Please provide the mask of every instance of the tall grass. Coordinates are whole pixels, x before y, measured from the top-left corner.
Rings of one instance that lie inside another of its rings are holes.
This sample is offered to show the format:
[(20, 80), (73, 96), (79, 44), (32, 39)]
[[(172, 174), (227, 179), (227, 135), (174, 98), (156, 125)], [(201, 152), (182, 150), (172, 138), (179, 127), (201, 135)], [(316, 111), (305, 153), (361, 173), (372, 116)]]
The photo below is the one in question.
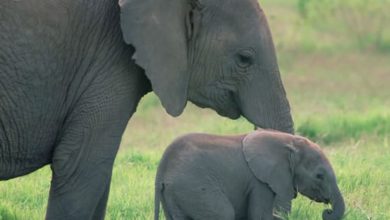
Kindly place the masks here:
[(360, 113), (356, 113), (330, 116), (326, 117), (308, 118), (298, 124), (297, 131), (298, 133), (311, 139), (328, 144), (347, 139), (351, 139), (358, 140), (362, 135), (373, 136), (384, 136), (390, 134), (390, 112), (377, 113), (379, 112)]
[(390, 4), (389, 0), (372, 1), (368, 0), (298, 0), (297, 5), (298, 10), (307, 23), (316, 27), (327, 31), (339, 36), (344, 35), (348, 36), (350, 40), (355, 41), (358, 47), (363, 49), (371, 47), (380, 51), (385, 51), (390, 52), (390, 32), (388, 25), (390, 22), (390, 16), (389, 12)]

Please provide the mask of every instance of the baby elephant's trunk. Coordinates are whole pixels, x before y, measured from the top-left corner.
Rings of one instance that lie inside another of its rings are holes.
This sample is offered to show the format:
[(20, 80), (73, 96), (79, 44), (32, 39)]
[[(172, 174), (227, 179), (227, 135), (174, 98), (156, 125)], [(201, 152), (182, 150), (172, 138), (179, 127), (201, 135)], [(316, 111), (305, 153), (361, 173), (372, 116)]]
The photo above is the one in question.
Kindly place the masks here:
[(337, 184), (335, 184), (333, 194), (331, 199), (332, 209), (325, 209), (322, 216), (323, 220), (341, 220), (344, 214), (345, 208), (344, 200), (341, 194), (339, 188), (338, 190)]

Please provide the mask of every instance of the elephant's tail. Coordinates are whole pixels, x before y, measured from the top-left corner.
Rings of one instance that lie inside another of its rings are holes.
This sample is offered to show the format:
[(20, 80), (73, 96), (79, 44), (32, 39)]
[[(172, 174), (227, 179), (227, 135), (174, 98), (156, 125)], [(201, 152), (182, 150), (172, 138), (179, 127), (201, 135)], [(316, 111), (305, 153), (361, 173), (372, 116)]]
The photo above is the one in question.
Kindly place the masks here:
[(160, 206), (161, 199), (163, 187), (163, 184), (161, 183), (156, 182), (155, 187), (155, 199), (154, 216), (154, 220), (159, 220)]

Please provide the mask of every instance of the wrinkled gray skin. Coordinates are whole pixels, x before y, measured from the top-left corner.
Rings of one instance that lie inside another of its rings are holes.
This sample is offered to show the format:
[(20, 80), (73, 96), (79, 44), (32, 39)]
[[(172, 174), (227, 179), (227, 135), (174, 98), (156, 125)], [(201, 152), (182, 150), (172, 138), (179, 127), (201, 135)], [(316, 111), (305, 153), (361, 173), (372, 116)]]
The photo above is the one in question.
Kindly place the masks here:
[(296, 197), (297, 191), (315, 201), (332, 204), (332, 208), (323, 212), (323, 220), (336, 220), (341, 219), (344, 213), (344, 202), (336, 182), (336, 178), (330, 163), (317, 145), (302, 137), (274, 131), (256, 131), (247, 135), (233, 136), (217, 136), (205, 134), (190, 134), (182, 137), (173, 142), (167, 149), (160, 163), (156, 177), (155, 220), (158, 220), (160, 200), (167, 220), (260, 220), (278, 219), (273, 216), (273, 203), (282, 204), (278, 211), (289, 212), (291, 208), (291, 200)]
[(168, 113), (174, 116), (180, 115), (188, 100), (200, 106), (214, 109), (221, 115), (234, 119), (243, 116), (256, 126), (292, 132), (293, 128), (289, 104), (281, 81), (271, 35), (264, 14), (255, 0), (125, 0), (118, 2), (114, 0), (89, 1), (85, 0), (27, 0), (23, 1), (1, 0), (0, 5), (0, 181), (28, 174), (50, 163), (53, 173), (46, 219), (103, 219), (108, 196), (113, 162), (126, 124), (134, 112), (141, 97), (152, 90), (157, 94)]

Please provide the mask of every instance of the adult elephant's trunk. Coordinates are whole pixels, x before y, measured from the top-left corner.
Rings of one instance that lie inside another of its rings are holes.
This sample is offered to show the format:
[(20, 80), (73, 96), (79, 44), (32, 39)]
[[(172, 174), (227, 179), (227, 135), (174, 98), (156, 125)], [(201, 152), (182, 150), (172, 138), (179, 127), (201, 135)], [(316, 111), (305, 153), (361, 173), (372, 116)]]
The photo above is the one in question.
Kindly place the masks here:
[(259, 48), (256, 58), (257, 68), (255, 73), (248, 75), (247, 83), (243, 83), (238, 92), (238, 100), (243, 116), (256, 126), (263, 128), (267, 128), (289, 133), (294, 133), (293, 121), (291, 116), (290, 107), (282, 81), (279, 69), (272, 36), (266, 19), (264, 13), (261, 13), (260, 18), (260, 24), (255, 35), (256, 35)]
[(344, 200), (336, 183), (335, 184), (333, 194), (331, 199), (332, 209), (328, 209), (324, 210), (322, 216), (323, 220), (339, 220), (343, 217), (345, 209), (345, 207)]
[(239, 93), (239, 97), (242, 114), (252, 123), (257, 127), (277, 130), (294, 134), (294, 125), (288, 100), (281, 80), (279, 71), (276, 67), (274, 70), (259, 70), (262, 72), (256, 75), (246, 86), (240, 89)]

